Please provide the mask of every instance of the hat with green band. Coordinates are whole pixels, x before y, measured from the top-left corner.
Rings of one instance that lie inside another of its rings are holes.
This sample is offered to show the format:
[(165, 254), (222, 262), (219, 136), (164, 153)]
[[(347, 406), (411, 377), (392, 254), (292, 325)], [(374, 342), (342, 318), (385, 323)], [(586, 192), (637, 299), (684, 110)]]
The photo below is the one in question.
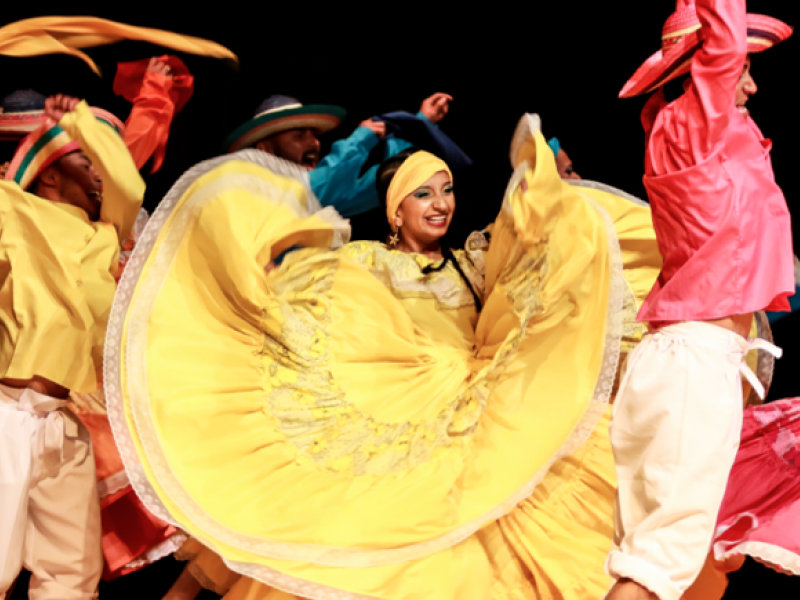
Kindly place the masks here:
[(287, 96), (279, 95), (273, 95), (265, 100), (258, 108), (254, 117), (235, 130), (225, 141), (223, 148), (223, 152), (233, 152), (253, 146), (259, 141), (281, 132), (299, 128), (312, 128), (323, 134), (337, 127), (346, 114), (345, 110), (339, 107), (326, 105), (303, 105), (295, 99)]

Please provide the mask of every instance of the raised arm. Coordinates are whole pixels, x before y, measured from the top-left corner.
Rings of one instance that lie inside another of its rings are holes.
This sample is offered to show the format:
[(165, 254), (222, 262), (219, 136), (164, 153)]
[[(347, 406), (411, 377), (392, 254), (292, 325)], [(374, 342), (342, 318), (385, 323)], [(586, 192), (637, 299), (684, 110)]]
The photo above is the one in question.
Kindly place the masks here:
[(378, 144), (380, 138), (385, 132), (385, 123), (370, 123), (369, 128), (365, 122), (348, 137), (334, 143), (329, 154), (321, 160), (316, 168), (309, 175), (312, 188), (323, 206), (332, 206), (343, 216), (353, 216), (379, 206), (374, 181), (374, 172), (368, 171), (362, 175), (361, 170), (367, 159), (371, 150)]
[(721, 141), (730, 119), (734, 114), (737, 83), (741, 75), (747, 53), (746, 0), (696, 0), (697, 15), (702, 25), (702, 46), (694, 56), (691, 71), (692, 83), (686, 100), (691, 103), (691, 114), (696, 115), (697, 124), (701, 129), (701, 135), (696, 138), (699, 143), (697, 150), (703, 155), (694, 157), (700, 159), (710, 155)]
[(152, 172), (158, 171), (163, 161), (166, 141), (175, 112), (175, 104), (170, 96), (170, 91), (173, 86), (173, 79), (169, 65), (154, 58), (150, 61), (137, 96), (133, 100), (133, 107), (126, 123), (124, 141), (130, 152), (138, 169), (142, 169), (149, 159), (155, 154)]
[(60, 125), (90, 159), (103, 180), (103, 200), (100, 220), (114, 225), (121, 243), (127, 239), (142, 204), (145, 185), (122, 139), (113, 127), (95, 118), (86, 102), (82, 101), (73, 107), (64, 105), (64, 98), (57, 96), (47, 100), (45, 108), (47, 115), (58, 121)]

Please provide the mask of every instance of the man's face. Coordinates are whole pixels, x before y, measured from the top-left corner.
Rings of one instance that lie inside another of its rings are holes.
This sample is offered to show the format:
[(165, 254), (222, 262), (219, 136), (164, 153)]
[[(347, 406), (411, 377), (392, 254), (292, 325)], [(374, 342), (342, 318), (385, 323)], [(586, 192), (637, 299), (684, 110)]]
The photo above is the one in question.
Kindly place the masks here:
[(748, 116), (749, 112), (746, 105), (750, 97), (756, 93), (758, 89), (752, 76), (750, 71), (751, 65), (751, 57), (748, 55), (741, 75), (736, 88), (736, 107), (744, 116)]
[(103, 186), (102, 180), (89, 159), (83, 152), (77, 151), (63, 156), (53, 165), (57, 171), (60, 178), (59, 192), (63, 202), (80, 208), (87, 212), (90, 220), (95, 221), (99, 219), (102, 200)]
[(562, 179), (567, 179), (580, 180), (581, 178), (574, 170), (572, 162), (566, 152), (561, 148), (556, 158), (556, 163), (559, 174)]
[(320, 143), (318, 139), (316, 130), (311, 128), (298, 128), (276, 134), (257, 144), (257, 148), (304, 167), (309, 171), (315, 168), (320, 158)]

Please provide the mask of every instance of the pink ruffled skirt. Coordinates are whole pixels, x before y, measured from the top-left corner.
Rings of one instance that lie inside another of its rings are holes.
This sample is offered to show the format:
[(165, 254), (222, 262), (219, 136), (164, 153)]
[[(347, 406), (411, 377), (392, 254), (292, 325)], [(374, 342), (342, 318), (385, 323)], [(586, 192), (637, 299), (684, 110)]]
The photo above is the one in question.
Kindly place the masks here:
[(718, 520), (713, 547), (714, 557), (719, 561), (746, 554), (780, 572), (800, 575), (800, 397), (749, 408), (745, 411), (740, 448), (732, 470)]

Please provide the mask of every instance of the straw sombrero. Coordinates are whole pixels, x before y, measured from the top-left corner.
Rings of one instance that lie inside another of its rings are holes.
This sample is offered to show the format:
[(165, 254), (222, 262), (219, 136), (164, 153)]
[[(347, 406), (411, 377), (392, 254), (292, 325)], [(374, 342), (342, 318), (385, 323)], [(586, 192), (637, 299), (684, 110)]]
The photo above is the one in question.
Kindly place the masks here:
[(312, 105), (304, 106), (297, 100), (288, 96), (274, 95), (265, 100), (258, 108), (254, 117), (235, 130), (225, 141), (222, 151), (231, 153), (252, 146), (261, 140), (278, 133), (297, 128), (312, 128), (324, 133), (337, 127), (346, 114), (345, 110), (336, 106), (322, 105)]
[(0, 140), (19, 140), (37, 129), (42, 123), (44, 119), (44, 112), (45, 96), (29, 89), (16, 91), (0, 100)]
[[(667, 20), (662, 31), (662, 49), (646, 60), (620, 92), (620, 97), (627, 98), (651, 92), (668, 82), (689, 72), (692, 58), (695, 52), (702, 45), (701, 27), (693, 0), (679, 0), (676, 10)], [(747, 14), (747, 39), (748, 53), (756, 53), (764, 51), (789, 38), (793, 31), (792, 27), (775, 18), (758, 14)]]

